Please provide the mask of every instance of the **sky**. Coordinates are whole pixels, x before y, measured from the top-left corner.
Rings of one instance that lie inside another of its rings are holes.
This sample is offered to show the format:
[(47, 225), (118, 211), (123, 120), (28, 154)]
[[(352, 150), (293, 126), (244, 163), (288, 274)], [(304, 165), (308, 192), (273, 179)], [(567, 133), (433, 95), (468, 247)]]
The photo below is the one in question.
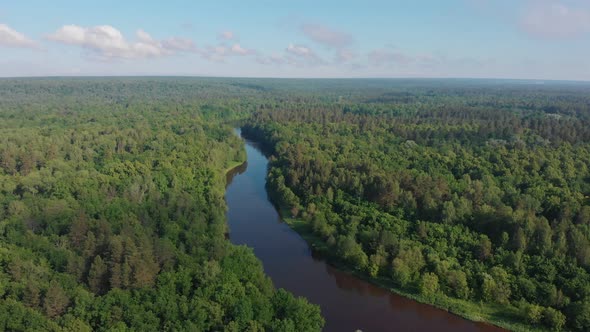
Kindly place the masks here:
[(378, 1), (286, 0), (146, 1), (124, 0), (78, 1), (55, 0), (50, 1), (4, 0), (0, 2), (0, 76), (116, 76), (153, 75), (256, 77), (358, 77), (500, 78), (574, 80), (590, 80), (590, 0), (394, 0)]

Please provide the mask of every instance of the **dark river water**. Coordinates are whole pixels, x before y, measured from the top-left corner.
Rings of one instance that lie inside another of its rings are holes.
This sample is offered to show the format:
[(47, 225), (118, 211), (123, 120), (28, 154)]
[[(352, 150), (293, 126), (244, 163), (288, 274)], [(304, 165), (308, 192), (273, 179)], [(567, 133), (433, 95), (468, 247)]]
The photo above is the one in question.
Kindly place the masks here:
[(228, 207), (227, 215), (230, 231), (231, 242), (235, 244), (244, 244), (253, 248), (256, 255), (262, 262), (266, 273), (273, 281), (277, 288), (284, 288), (299, 296), (306, 297), (310, 302), (320, 305), (322, 313), (326, 320), (324, 331), (333, 331), (340, 332), (361, 330), (365, 332), (390, 331), (505, 331), (499, 328), (485, 324), (471, 322), (442, 310), (407, 299), (333, 268), (320, 258), (314, 257), (306, 242), (294, 231), (282, 221), (277, 211), (268, 199), (265, 184), (268, 161), (255, 143), (246, 140), (247, 162), (228, 174), (228, 184), (225, 196)]

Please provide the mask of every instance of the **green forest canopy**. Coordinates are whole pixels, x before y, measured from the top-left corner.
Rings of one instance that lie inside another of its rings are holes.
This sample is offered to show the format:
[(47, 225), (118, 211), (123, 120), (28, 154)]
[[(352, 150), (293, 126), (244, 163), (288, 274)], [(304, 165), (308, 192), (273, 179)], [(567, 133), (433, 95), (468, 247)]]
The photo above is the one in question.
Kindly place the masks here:
[(172, 330), (203, 331), (319, 331), (324, 324), (319, 308), (282, 290), (275, 290), (252, 251), (245, 247), (231, 245), (225, 238), (224, 170), (245, 158), (241, 142), (226, 123), (235, 119), (239, 113), (232, 100), (239, 92), (224, 83), (171, 79), (33, 79), (29, 80), (0, 80), (0, 330), (47, 330), (60, 331), (121, 330), (151, 331)]
[(467, 80), (313, 80), (182, 78), (40, 78), (0, 80), (0, 320), (0, 330), (170, 330), (285, 331), (320, 330), (323, 324), (319, 308), (273, 287), (250, 249), (231, 245), (225, 238), (224, 170), (245, 158), (241, 141), (232, 135), (232, 124), (244, 123), (243, 132), (262, 141), (273, 154), (268, 184), (275, 202), (305, 222), (331, 259), (368, 276), (390, 281), (399, 288), (442, 306), (450, 298), (508, 310), (510, 319), (534, 328), (590, 330), (590, 96), (589, 83)]
[(244, 134), (263, 142), (273, 155), (268, 184), (275, 201), (292, 215), (304, 220), (317, 245), (331, 260), (379, 281), (387, 280), (403, 291), (419, 295), (422, 300), (474, 317), (479, 315), (477, 307), (453, 308), (456, 299), (491, 307), (493, 323), (516, 322), (530, 327), (590, 331), (590, 88), (589, 84), (557, 83), (546, 86), (518, 81), (409, 81), (367, 81), (368, 87), (358, 81), (358, 90), (308, 97), (259, 107), (243, 127)]

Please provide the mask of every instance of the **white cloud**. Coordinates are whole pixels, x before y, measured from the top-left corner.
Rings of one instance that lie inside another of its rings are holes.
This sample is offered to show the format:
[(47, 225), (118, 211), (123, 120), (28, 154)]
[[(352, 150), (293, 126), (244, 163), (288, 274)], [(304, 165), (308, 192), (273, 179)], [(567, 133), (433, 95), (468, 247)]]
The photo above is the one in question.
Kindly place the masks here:
[(141, 29), (138, 29), (136, 33), (137, 36), (140, 41), (146, 43), (150, 43), (148, 44), (154, 43), (154, 39), (148, 33)]
[(306, 46), (297, 44), (290, 43), (285, 50), (286, 55), (284, 56), (285, 62), (299, 67), (307, 65), (313, 66), (318, 65), (323, 65), (328, 64), (310, 48)]
[(305, 46), (293, 44), (292, 43), (287, 47), (286, 51), (291, 54), (304, 57), (314, 57), (315, 55), (313, 51), (309, 48)]
[(341, 49), (336, 52), (335, 58), (335, 62), (338, 63), (346, 63), (351, 61), (357, 58), (357, 54), (354, 52), (348, 49)]
[(316, 42), (330, 48), (343, 48), (351, 44), (353, 40), (352, 36), (347, 33), (319, 24), (313, 24), (309, 23), (307, 24), (303, 24), (301, 27), (303, 34), (315, 42)]
[(497, 62), (494, 58), (479, 58), (450, 56), (443, 53), (414, 53), (392, 46), (385, 47), (373, 50), (367, 53), (367, 60), (368, 66), (362, 70), (375, 76), (383, 76), (414, 77), (467, 77), (471, 76), (480, 77), (499, 77), (498, 73), (502, 70), (498, 69)]
[(230, 46), (224, 44), (220, 44), (215, 46), (209, 46), (205, 48), (197, 51), (201, 56), (206, 59), (219, 62), (224, 62), (227, 57), (234, 56), (248, 56), (257, 54), (258, 52), (255, 50), (242, 47), (240, 44), (237, 43)]
[(0, 24), (0, 47), (5, 47), (28, 48), (35, 48), (38, 46), (37, 43), (5, 24)]
[[(354, 41), (352, 36), (345, 32), (321, 24), (313, 23), (305, 23), (300, 25), (301, 32), (309, 39), (315, 43), (320, 45), (329, 50), (334, 51), (333, 59), (332, 61), (337, 64), (349, 63), (356, 58), (356, 54), (350, 47)], [(316, 57), (317, 62), (326, 64), (326, 62), (320, 59), (312, 52), (306, 55), (306, 51), (312, 51), (308, 48), (303, 46), (292, 45), (293, 47), (288, 48), (287, 51), (298, 56)]]
[(530, 34), (538, 37), (549, 38), (571, 38), (590, 33), (590, 10), (580, 7), (572, 7), (558, 1), (548, 1), (542, 0), (540, 1), (532, 2), (526, 7), (526, 11), (522, 17), (520, 24), (525, 31)]
[[(423, 67), (429, 67), (438, 65), (442, 63), (447, 63), (453, 61), (442, 55), (424, 54), (412, 54), (391, 46), (381, 48), (370, 51), (367, 55), (368, 64), (375, 67), (381, 67), (394, 65), (398, 67), (418, 66)], [(460, 61), (466, 61), (469, 59), (463, 59)]]
[(237, 40), (237, 37), (235, 33), (231, 31), (223, 31), (218, 34), (218, 39), (225, 40)]
[(411, 57), (399, 51), (397, 51), (387, 48), (382, 48), (376, 49), (368, 53), (368, 61), (370, 65), (377, 66), (382, 66), (391, 64), (395, 63), (400, 64), (406, 64), (412, 61)]
[(228, 49), (227, 47), (222, 45), (217, 45), (219, 46), (210, 46), (204, 49), (200, 50), (200, 53), (203, 58), (214, 61), (223, 62), (228, 54)]
[(232, 54), (237, 55), (247, 55), (254, 54), (255, 52), (255, 51), (241, 47), (240, 44), (234, 44), (231, 48), (231, 50)]
[(269, 65), (271, 64), (278, 65), (285, 64), (287, 61), (283, 55), (275, 53), (268, 56), (260, 55), (255, 59), (257, 63), (265, 65)]
[(148, 33), (140, 29), (136, 33), (137, 41), (128, 41), (119, 30), (111, 26), (107, 25), (91, 27), (83, 27), (75, 25), (66, 25), (59, 29), (54, 33), (48, 36), (48, 39), (56, 42), (83, 47), (101, 57), (106, 58), (121, 58), (128, 59), (158, 57), (175, 54), (177, 52), (195, 51), (195, 47), (193, 42), (187, 39), (173, 38), (161, 41), (156, 40)]
[(161, 41), (162, 46), (167, 49), (182, 52), (182, 51), (187, 52), (193, 52), (197, 50), (195, 43), (191, 40), (186, 38), (174, 37)]

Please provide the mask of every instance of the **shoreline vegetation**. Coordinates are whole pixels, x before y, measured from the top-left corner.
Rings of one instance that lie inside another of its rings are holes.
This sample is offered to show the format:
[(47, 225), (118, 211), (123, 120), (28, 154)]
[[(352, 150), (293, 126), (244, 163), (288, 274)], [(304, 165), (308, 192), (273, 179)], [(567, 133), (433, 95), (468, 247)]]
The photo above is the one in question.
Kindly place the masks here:
[(225, 176), (229, 174), (237, 168), (243, 165), (247, 161), (245, 160), (243, 161), (232, 161), (228, 167), (226, 167), (223, 173), (224, 177)]
[[(386, 278), (373, 277), (364, 272), (356, 270), (347, 265), (330, 252), (330, 249), (323, 240), (314, 234), (309, 223), (302, 219), (294, 217), (287, 206), (281, 206), (277, 197), (273, 194), (273, 188), (268, 188), (268, 180), (266, 184), (269, 197), (284, 222), (305, 240), (311, 250), (318, 254), (332, 266), (342, 271), (396, 294), (418, 302), (432, 306), (471, 321), (494, 325), (514, 332), (548, 332), (552, 330), (540, 327), (533, 328), (520, 322), (499, 317), (516, 314), (519, 308), (505, 306), (472, 302), (439, 295), (434, 301), (419, 294), (416, 289), (402, 289)], [(263, 141), (258, 141), (253, 137), (251, 141), (259, 145), (268, 159), (272, 155), (271, 148)], [(245, 161), (234, 166), (228, 172), (242, 165)]]
[(471, 321), (480, 322), (497, 326), (515, 332), (549, 332), (552, 330), (541, 327), (532, 327), (517, 321), (499, 317), (502, 316), (513, 315), (517, 313), (518, 308), (514, 307), (506, 307), (506, 305), (477, 303), (448, 297), (440, 294), (434, 301), (419, 294), (416, 289), (403, 289), (396, 286), (390, 279), (373, 277), (365, 272), (356, 270), (340, 260), (334, 254), (330, 252), (330, 249), (323, 240), (314, 234), (309, 223), (304, 220), (293, 217), (288, 207), (279, 205), (275, 196), (269, 193), (272, 203), (279, 212), (281, 218), (290, 228), (296, 232), (307, 242), (310, 249), (318, 254), (331, 265), (340, 270), (391, 292), (418, 302), (429, 305), (456, 315)]
[(403, 289), (395, 285), (391, 279), (380, 277), (373, 277), (364, 271), (360, 271), (348, 265), (331, 252), (325, 241), (315, 235), (309, 222), (292, 216), (291, 209), (277, 202), (277, 197), (269, 193), (271, 200), (279, 212), (281, 218), (290, 228), (296, 232), (308, 243), (309, 247), (335, 268), (396, 294), (410, 299), (448, 312), (471, 321), (494, 325), (515, 332), (549, 332), (553, 330), (538, 326), (531, 326), (507, 317), (516, 316), (520, 309), (516, 307), (500, 304), (478, 303), (449, 297), (442, 294), (437, 294), (434, 300), (421, 295), (415, 287), (410, 289)]
[[(326, 260), (332, 266), (342, 271), (396, 294), (424, 304), (430, 305), (434, 307), (448, 312), (471, 321), (484, 323), (497, 326), (511, 331), (520, 332), (528, 332), (532, 331), (541, 332), (550, 332), (550, 329), (539, 327), (531, 327), (520, 322), (495, 317), (513, 314), (517, 312), (518, 308), (513, 307), (507, 308), (503, 305), (494, 305), (478, 303), (451, 298), (446, 296), (437, 298), (433, 301), (419, 294), (416, 290), (402, 289), (394, 285), (392, 281), (385, 278), (380, 278), (372, 277), (366, 273), (354, 269), (342, 262), (330, 252), (324, 241), (314, 235), (308, 222), (297, 218), (289, 217), (289, 209), (276, 206), (280, 212), (281, 218), (290, 228), (299, 234), (308, 244), (310, 249), (321, 255), (322, 259)], [(478, 310), (475, 312), (474, 308)]]

